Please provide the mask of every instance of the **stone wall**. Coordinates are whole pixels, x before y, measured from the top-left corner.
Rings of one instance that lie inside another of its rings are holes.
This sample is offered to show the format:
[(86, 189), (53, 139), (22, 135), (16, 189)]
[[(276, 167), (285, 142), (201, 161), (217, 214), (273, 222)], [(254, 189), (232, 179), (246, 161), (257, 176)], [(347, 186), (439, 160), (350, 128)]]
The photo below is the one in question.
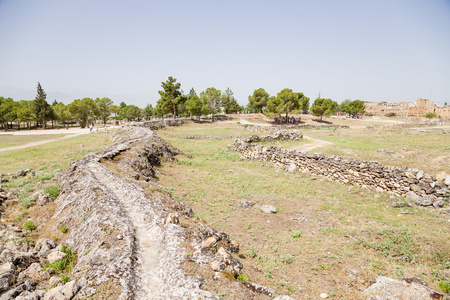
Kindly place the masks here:
[(188, 122), (193, 122), (193, 120), (189, 118), (180, 118), (176, 119), (165, 119), (148, 121), (138, 122), (133, 122), (132, 125), (140, 127), (143, 127), (148, 128), (152, 130), (157, 130), (163, 128), (167, 126), (180, 126)]
[(349, 128), (349, 126), (345, 125), (336, 125), (332, 124), (326, 125), (311, 125), (307, 124), (301, 125), (284, 125), (266, 126), (262, 126), (247, 124), (241, 125), (243, 124), (237, 124), (238, 128), (249, 131), (254, 132), (260, 133), (264, 132), (273, 133), (285, 129), (283, 130), (290, 129), (305, 129), (326, 128)]
[(299, 170), (326, 177), (344, 184), (349, 184), (367, 188), (379, 191), (391, 192), (399, 196), (405, 196), (411, 198), (419, 204), (442, 206), (444, 203), (443, 199), (450, 191), (443, 183), (438, 181), (431, 176), (418, 169), (413, 169), (405, 167), (398, 167), (383, 165), (377, 162), (370, 162), (352, 159), (347, 159), (336, 156), (332, 156), (328, 157), (322, 154), (302, 152), (297, 150), (292, 151), (288, 151), (279, 147), (270, 146), (265, 148), (260, 145), (250, 143), (244, 140), (235, 140), (234, 145), (234, 149), (245, 158), (271, 162), (281, 167), (290, 171)]

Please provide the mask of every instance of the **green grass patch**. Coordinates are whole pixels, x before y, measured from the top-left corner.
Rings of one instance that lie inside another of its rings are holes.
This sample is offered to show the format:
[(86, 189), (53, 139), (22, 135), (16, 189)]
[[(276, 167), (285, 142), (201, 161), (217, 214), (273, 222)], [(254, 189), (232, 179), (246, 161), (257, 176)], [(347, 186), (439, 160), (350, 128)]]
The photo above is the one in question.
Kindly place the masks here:
[(60, 189), (59, 185), (55, 184), (57, 185), (51, 185), (44, 188), (44, 192), (49, 194), (50, 198), (55, 199), (56, 199), (59, 194), (59, 189)]

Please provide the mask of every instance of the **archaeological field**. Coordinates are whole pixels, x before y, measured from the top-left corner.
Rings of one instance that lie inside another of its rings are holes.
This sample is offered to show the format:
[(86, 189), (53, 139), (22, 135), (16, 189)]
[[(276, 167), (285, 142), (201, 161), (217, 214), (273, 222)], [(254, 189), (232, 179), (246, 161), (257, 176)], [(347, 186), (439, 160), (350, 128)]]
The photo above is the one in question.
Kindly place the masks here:
[[(219, 115), (215, 121), (181, 119), (131, 123), (112, 130), (71, 137), (37, 146), (0, 152), (0, 199), (1, 203), (0, 246), (0, 299), (364, 299), (449, 299), (450, 288), (450, 123), (435, 124), (399, 118), (371, 117), (356, 119), (335, 116), (319, 122), (306, 114), (299, 125), (278, 125), (262, 114)], [(50, 138), (36, 135), (32, 139), (9, 137), (4, 147), (16, 146)]]

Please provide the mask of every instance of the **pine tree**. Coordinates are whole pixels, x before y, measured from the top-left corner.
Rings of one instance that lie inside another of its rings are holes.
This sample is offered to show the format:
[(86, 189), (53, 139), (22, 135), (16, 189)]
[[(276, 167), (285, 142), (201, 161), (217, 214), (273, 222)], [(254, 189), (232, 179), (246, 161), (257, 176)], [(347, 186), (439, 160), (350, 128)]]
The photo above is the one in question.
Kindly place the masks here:
[(36, 117), (37, 121), (42, 123), (42, 128), (45, 128), (46, 122), (51, 114), (52, 112), (50, 105), (48, 104), (46, 100), (46, 96), (47, 96), (45, 92), (42, 88), (39, 82), (38, 81), (37, 90), (37, 95), (33, 103), (33, 111)]

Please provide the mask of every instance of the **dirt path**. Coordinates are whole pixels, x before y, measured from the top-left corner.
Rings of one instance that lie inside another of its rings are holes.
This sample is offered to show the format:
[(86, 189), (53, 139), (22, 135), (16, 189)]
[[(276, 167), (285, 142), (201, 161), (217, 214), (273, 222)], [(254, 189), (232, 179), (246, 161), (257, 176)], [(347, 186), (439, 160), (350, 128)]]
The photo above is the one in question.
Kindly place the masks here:
[(310, 151), (317, 148), (322, 147), (333, 145), (334, 145), (334, 143), (327, 141), (313, 138), (304, 135), (303, 138), (303, 139), (307, 141), (311, 141), (313, 143), (301, 144), (297, 145), (287, 149), (288, 150), (295, 150)]
[(30, 147), (37, 146), (45, 144), (62, 140), (70, 138), (79, 136), (87, 133), (79, 133), (77, 134), (69, 134), (65, 136), (58, 138), (46, 140), (39, 141), (26, 144), (22, 145), (14, 146), (0, 149), (0, 153), (2, 151), (6, 151), (22, 149)]

